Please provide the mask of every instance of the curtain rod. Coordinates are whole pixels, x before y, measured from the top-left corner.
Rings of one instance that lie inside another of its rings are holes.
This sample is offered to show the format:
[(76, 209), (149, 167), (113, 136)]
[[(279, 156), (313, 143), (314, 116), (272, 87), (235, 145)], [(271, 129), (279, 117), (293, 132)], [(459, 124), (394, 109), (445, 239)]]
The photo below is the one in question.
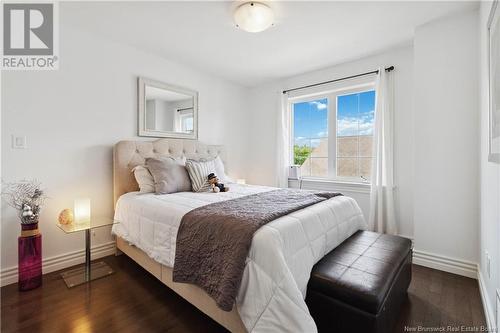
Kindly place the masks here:
[[(350, 76), (332, 80), (322, 82), (303, 86), (286, 90), (283, 90), (283, 94), (293, 91), (308, 88), (317, 86), (325, 84), (332, 83), (345, 80), (359, 77), (374, 74), (378, 74), (380, 70), (374, 70), (376, 71), (372, 71), (355, 75)], [(395, 69), (394, 65), (389, 67), (385, 68), (385, 71), (390, 72)]]

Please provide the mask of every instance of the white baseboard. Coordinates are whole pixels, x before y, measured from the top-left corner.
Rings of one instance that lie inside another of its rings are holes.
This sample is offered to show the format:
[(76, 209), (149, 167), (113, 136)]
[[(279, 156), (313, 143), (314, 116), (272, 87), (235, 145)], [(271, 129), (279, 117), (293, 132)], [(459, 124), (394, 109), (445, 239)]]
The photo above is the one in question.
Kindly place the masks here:
[(487, 326), (490, 332), (495, 332), (496, 325), (494, 308), (491, 303), (489, 299), (487, 291), (485, 282), (481, 273), (481, 271), (478, 266), (477, 277), (478, 281), (480, 294), (483, 306)]
[(431, 268), (464, 276), (476, 279), (478, 276), (477, 264), (472, 262), (461, 260), (439, 255), (417, 250), (414, 249), (413, 256), (413, 262), (414, 264)]
[[(83, 263), (85, 260), (85, 250), (78, 250), (71, 252), (43, 259), (42, 266), (43, 274), (45, 274), (79, 264)], [(97, 245), (92, 248), (92, 259), (95, 259), (114, 254), (116, 249), (114, 240), (106, 243)], [(0, 286), (4, 286), (9, 284), (16, 283), (18, 279), (18, 267), (16, 266), (4, 269), (0, 273)]]

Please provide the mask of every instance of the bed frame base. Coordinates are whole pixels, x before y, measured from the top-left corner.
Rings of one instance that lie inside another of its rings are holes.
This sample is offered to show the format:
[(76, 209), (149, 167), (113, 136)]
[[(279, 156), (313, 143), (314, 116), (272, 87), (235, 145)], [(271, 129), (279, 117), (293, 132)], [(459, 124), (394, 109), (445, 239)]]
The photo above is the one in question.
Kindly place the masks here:
[(245, 333), (247, 332), (235, 307), (229, 313), (218, 308), (214, 300), (200, 288), (194, 285), (183, 283), (172, 282), (172, 268), (166, 266), (159, 263), (152, 259), (140, 249), (130, 244), (126, 241), (119, 237), (116, 237), (117, 256), (120, 250), (167, 286), (207, 315), (233, 333)]

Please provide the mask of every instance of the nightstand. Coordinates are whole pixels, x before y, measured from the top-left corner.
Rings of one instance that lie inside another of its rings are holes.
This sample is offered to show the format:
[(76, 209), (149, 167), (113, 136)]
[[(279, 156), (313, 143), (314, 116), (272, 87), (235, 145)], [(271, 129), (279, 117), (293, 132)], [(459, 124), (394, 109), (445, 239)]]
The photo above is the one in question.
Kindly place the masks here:
[(119, 223), (117, 221), (111, 218), (98, 217), (96, 218), (91, 218), (90, 221), (74, 223), (64, 225), (60, 224), (56, 225), (67, 234), (85, 231), (85, 265), (62, 273), (61, 275), (68, 288), (71, 288), (78, 285), (86, 283), (92, 280), (98, 279), (112, 274), (113, 270), (106, 263), (102, 261), (91, 263), (91, 230)]

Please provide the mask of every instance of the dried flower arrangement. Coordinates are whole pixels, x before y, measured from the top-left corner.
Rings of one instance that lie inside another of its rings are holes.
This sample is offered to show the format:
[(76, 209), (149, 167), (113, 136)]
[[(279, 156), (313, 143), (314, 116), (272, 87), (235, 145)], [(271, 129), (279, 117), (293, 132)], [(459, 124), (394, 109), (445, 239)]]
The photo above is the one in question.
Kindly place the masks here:
[(2, 195), (6, 196), (6, 202), (11, 206), (16, 209), (22, 224), (31, 224), (38, 223), (40, 211), (47, 197), (41, 187), (41, 183), (36, 180), (27, 181), (23, 180), (24, 181), (13, 183), (5, 183)]

